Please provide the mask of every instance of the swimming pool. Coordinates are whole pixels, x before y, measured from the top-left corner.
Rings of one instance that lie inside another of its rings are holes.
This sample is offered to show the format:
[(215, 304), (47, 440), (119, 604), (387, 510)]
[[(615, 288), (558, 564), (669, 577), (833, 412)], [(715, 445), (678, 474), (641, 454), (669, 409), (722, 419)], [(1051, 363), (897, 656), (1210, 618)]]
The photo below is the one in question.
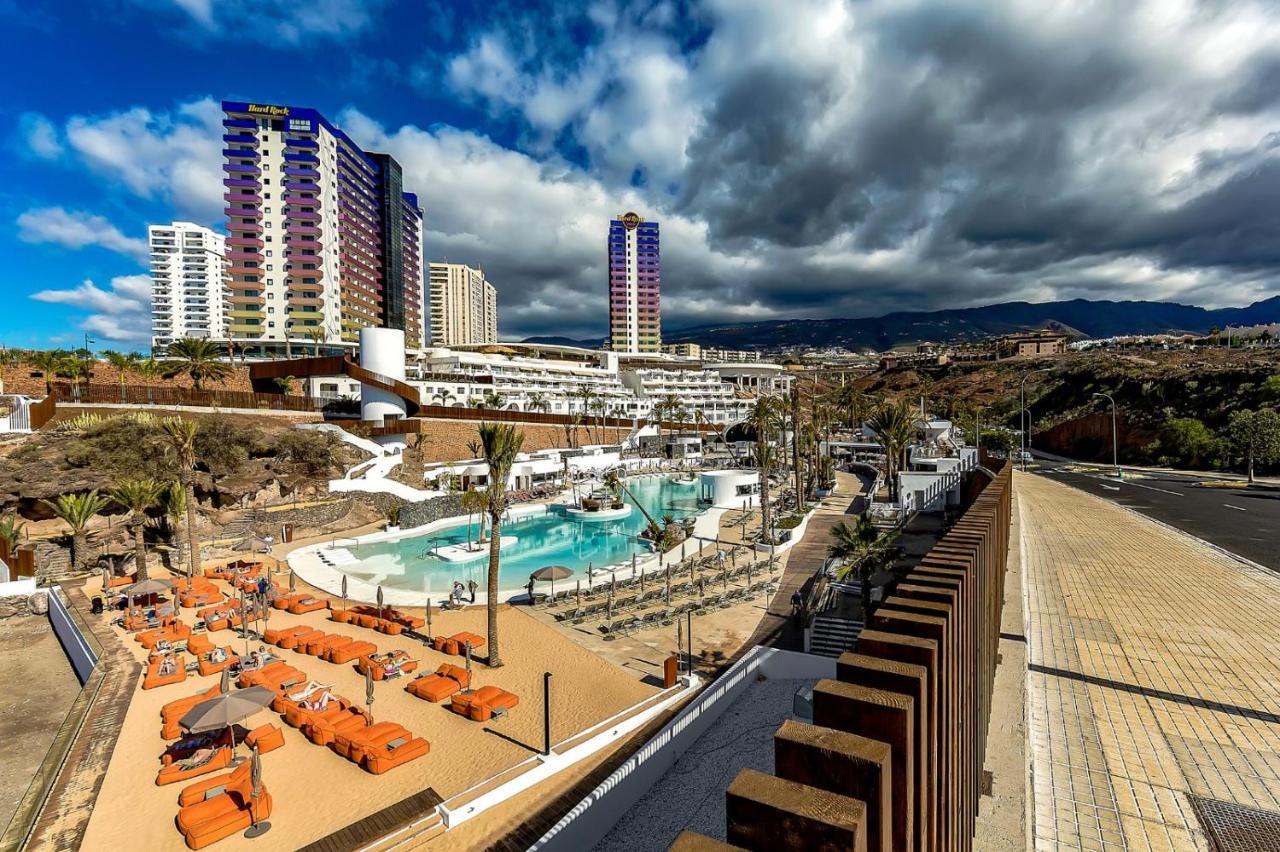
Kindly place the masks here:
[[(503, 522), (502, 537), (516, 536), (517, 542), (502, 549), (499, 587), (505, 590), (523, 589), (533, 571), (551, 565), (563, 565), (575, 571), (575, 579), (585, 580), (588, 566), (600, 567), (628, 563), (634, 555), (644, 558), (653, 552), (649, 545), (637, 537), (647, 524), (643, 512), (633, 511), (627, 518), (611, 521), (578, 521), (554, 511)], [(433, 555), (431, 551), (440, 546), (463, 544), (477, 536), (478, 520), (473, 524), (462, 523), (422, 535), (397, 540), (344, 546), (358, 561), (341, 565), (341, 571), (355, 578), (388, 588), (447, 595), (454, 581), (475, 580), (483, 593), (487, 574), (487, 555), (465, 563), (450, 562)], [(698, 482), (679, 482), (673, 478), (654, 476), (628, 480), (627, 487), (642, 507), (659, 522), (664, 514), (681, 519), (697, 514)], [(627, 503), (634, 503), (632, 496), (623, 496)]]

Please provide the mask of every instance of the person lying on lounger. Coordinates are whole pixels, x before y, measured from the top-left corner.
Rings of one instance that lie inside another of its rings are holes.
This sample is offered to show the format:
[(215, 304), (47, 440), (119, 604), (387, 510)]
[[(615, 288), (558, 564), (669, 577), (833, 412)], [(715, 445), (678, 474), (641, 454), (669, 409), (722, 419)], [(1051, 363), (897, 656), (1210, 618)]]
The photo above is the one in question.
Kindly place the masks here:
[(312, 710), (322, 711), (326, 709), (328, 704), (334, 697), (329, 689), (325, 689), (316, 699), (300, 701), (300, 706)]
[(225, 650), (221, 648), (215, 648), (209, 655), (209, 662), (217, 664), (227, 661), (227, 654)]
[(155, 645), (154, 652), (157, 654), (167, 654), (173, 652), (173, 647), (169, 641), (165, 640), (161, 640)]
[(304, 688), (287, 696), (291, 700), (301, 704), (312, 695), (322, 689), (329, 689), (331, 685), (327, 685), (311, 680)]
[(157, 674), (162, 677), (172, 675), (177, 671), (177, 662), (175, 657), (171, 655), (164, 658), (161, 663), (158, 669)]
[(203, 748), (198, 750), (188, 757), (175, 763), (183, 770), (188, 770), (196, 768), (206, 763), (213, 758), (216, 750), (211, 748)]

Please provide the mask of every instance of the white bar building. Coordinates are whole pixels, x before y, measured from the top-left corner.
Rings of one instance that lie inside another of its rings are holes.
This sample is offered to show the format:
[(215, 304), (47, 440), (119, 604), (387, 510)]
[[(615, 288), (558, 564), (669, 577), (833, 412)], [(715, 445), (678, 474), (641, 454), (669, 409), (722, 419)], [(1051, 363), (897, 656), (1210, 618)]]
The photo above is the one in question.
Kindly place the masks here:
[(177, 221), (167, 225), (151, 225), (148, 229), (152, 286), (152, 348), (160, 351), (175, 340), (183, 338), (225, 339), (227, 300), (230, 295), (225, 258), (225, 237), (211, 229), (193, 223)]

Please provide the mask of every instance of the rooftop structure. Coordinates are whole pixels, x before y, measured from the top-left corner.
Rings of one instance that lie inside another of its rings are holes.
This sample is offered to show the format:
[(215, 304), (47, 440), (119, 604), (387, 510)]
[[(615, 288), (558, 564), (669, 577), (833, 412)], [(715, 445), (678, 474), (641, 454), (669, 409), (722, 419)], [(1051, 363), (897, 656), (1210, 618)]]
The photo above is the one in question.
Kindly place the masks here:
[(225, 338), (227, 299), (230, 294), (227, 284), (224, 237), (211, 229), (193, 223), (177, 221), (169, 225), (150, 225), (148, 231), (152, 285), (152, 348), (159, 350), (180, 338), (220, 339)]
[(267, 355), (308, 343), (355, 348), (359, 328), (379, 325), (402, 329), (412, 344), (422, 342), (422, 213), (413, 194), (403, 192), (400, 167), (391, 156), (367, 153), (317, 111), (300, 107), (223, 101), (223, 112), (228, 262), (231, 283), (229, 335), (247, 355)]
[(610, 349), (626, 353), (647, 352), (657, 353), (661, 350), (660, 283), (660, 243), (658, 222), (645, 220), (633, 211), (620, 215), (610, 222), (607, 246), (609, 277)]

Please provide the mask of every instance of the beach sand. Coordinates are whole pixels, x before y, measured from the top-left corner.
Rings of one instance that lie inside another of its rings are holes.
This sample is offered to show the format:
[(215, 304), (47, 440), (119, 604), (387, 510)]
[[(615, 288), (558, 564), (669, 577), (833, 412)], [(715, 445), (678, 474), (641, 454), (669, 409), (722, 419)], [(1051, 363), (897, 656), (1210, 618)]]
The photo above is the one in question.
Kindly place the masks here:
[[(658, 690), (600, 658), (520, 610), (504, 607), (498, 615), (503, 667), (495, 670), (473, 663), (474, 686), (495, 685), (519, 695), (521, 703), (504, 718), (487, 723), (472, 722), (403, 691), (409, 677), (375, 684), (374, 721), (396, 721), (431, 742), (430, 754), (376, 777), (326, 748), (314, 745), (268, 708), (244, 722), (246, 730), (269, 722), (284, 730), (286, 746), (262, 756), (264, 781), (274, 800), (270, 834), (251, 842), (237, 834), (217, 843), (218, 850), (298, 848), (429, 787), (446, 799), (532, 756), (543, 740), (542, 673), (552, 671), (552, 742), (562, 741), (654, 694)], [(142, 692), (140, 678), (84, 838), (84, 849), (185, 849), (173, 820), (182, 783), (158, 787), (154, 783), (165, 742), (160, 739), (160, 707), (169, 701), (204, 691), (218, 678), (189, 675), (185, 682)], [(271, 609), (270, 629), (302, 624), (372, 642), (381, 650), (404, 649), (423, 662), (419, 671), (431, 671), (444, 662), (461, 665), (463, 660), (425, 649), (414, 640), (329, 621), (324, 611), (299, 616)], [(287, 662), (363, 706), (364, 679), (352, 665), (338, 665), (295, 652), (269, 648)], [(485, 610), (476, 608), (433, 615), (433, 633), (448, 635), (464, 630), (485, 634)], [(526, 795), (533, 808), (587, 767), (570, 769)], [(245, 642), (231, 630), (210, 634), (215, 642), (243, 654)], [(129, 635), (120, 633), (141, 664), (146, 653)], [(196, 620), (193, 610), (181, 611), (188, 625)], [(445, 834), (438, 848), (456, 848)]]

